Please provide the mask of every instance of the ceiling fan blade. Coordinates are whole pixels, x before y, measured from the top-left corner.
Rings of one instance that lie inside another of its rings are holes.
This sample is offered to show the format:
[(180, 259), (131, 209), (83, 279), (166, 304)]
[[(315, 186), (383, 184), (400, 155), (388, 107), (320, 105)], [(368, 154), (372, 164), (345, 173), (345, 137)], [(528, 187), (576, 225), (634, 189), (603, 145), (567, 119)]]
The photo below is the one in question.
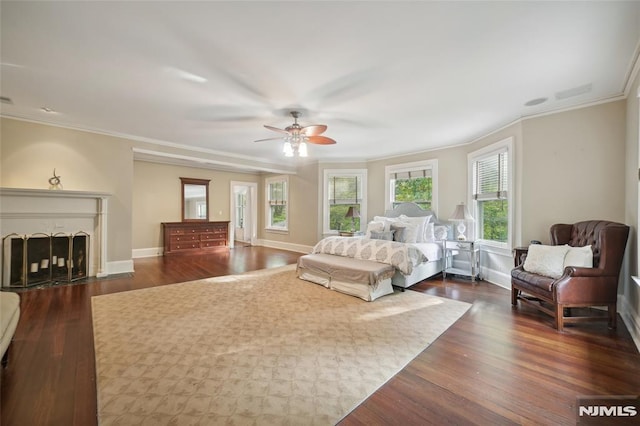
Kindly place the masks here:
[(281, 137), (276, 137), (272, 138), (268, 138), (264, 139), (256, 140), (253, 142), (260, 142), (276, 140), (283, 140), (283, 138)]
[(317, 136), (309, 136), (308, 138), (308, 142), (314, 144), (325, 145), (336, 144), (336, 141), (330, 138), (323, 136), (319, 136), (315, 135)]
[(285, 134), (289, 134), (289, 132), (283, 129), (282, 129), (267, 125), (264, 125), (264, 127), (270, 130)]
[(310, 125), (302, 128), (300, 132), (308, 136), (314, 136), (319, 135), (323, 133), (327, 130), (327, 126), (325, 125)]

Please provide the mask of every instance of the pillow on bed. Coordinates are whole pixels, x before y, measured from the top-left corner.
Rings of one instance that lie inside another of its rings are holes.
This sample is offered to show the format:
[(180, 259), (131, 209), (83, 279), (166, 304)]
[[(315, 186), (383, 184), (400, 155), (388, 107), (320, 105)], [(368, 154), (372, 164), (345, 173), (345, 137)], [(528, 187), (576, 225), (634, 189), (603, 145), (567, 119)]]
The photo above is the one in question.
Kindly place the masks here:
[(404, 242), (405, 236), (406, 227), (404, 224), (398, 223), (392, 223), (390, 229), (394, 232), (393, 239), (394, 241), (399, 242)]
[(373, 231), (380, 232), (384, 231), (385, 229), (385, 223), (381, 221), (372, 221), (367, 224), (366, 234), (365, 232), (365, 238), (371, 238), (371, 234)]
[(425, 234), (426, 230), (425, 229), (431, 218), (431, 215), (427, 216), (417, 217), (409, 217), (405, 215), (400, 215), (399, 218), (403, 223), (409, 224), (408, 231), (405, 235), (405, 242), (410, 243), (420, 243), (426, 241)]
[(395, 217), (374, 216), (373, 221), (378, 222), (383, 222), (385, 226), (385, 231), (389, 231), (390, 230), (390, 226), (392, 223), (396, 223), (400, 221), (400, 219)]
[(393, 241), (394, 233), (396, 231), (373, 231), (372, 230), (370, 239), (375, 239)]
[(431, 222), (430, 222), (425, 226), (424, 241), (425, 242), (434, 242), (436, 241), (435, 230), (435, 224)]
[(447, 226), (439, 225), (435, 227), (434, 235), (436, 241), (440, 241), (445, 239), (447, 238), (449, 233), (449, 229)]

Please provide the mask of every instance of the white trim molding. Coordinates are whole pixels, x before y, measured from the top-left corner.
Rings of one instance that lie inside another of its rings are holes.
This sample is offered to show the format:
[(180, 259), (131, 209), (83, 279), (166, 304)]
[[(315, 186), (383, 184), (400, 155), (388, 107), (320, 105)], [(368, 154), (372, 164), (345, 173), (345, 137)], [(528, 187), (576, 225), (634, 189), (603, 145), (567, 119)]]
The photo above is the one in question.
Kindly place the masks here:
[(103, 192), (71, 191), (67, 190), (48, 190), (24, 188), (0, 188), (0, 235), (41, 233), (50, 234), (62, 233), (71, 234), (82, 231), (87, 233), (90, 238), (90, 253), (88, 265), (88, 275), (100, 278), (108, 275), (107, 255), (108, 241), (108, 200), (111, 194)]

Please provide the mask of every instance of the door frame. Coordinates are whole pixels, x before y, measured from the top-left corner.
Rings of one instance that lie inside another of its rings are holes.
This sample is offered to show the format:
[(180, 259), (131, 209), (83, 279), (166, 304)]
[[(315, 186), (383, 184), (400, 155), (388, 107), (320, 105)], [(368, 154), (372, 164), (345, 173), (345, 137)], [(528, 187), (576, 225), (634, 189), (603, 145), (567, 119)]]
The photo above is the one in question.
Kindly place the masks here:
[(229, 240), (229, 244), (230, 248), (233, 248), (235, 244), (235, 229), (236, 225), (235, 220), (236, 198), (236, 187), (248, 187), (247, 208), (250, 212), (249, 216), (249, 220), (247, 224), (245, 224), (245, 228), (250, 230), (249, 238), (244, 237), (252, 247), (257, 242), (258, 218), (258, 207), (257, 203), (258, 183), (254, 182), (234, 181), (230, 181), (230, 220), (229, 231), (230, 235)]

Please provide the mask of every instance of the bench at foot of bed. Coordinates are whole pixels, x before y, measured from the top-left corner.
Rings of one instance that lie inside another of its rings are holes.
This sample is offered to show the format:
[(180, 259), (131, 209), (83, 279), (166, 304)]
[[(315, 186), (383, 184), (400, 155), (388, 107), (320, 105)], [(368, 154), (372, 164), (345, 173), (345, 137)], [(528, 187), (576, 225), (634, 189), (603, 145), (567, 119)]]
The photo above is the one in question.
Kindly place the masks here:
[(319, 253), (300, 256), (298, 260), (297, 273), (298, 278), (318, 284), (330, 289), (361, 298), (366, 301), (372, 301), (382, 296), (393, 293), (393, 287), (391, 283), (391, 278), (395, 272), (395, 268), (390, 265), (372, 261)]

